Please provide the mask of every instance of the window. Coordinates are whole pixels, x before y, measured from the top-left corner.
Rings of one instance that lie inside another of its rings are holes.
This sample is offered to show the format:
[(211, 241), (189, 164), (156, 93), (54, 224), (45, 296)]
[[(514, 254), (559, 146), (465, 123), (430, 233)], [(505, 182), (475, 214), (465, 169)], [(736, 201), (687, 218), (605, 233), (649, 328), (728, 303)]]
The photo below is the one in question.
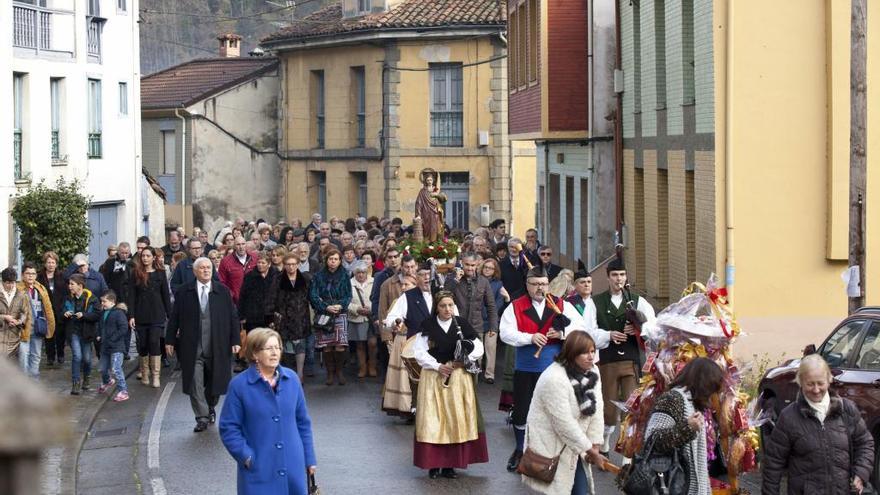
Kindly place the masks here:
[(102, 158), (102, 109), (101, 80), (88, 79), (88, 97), (89, 101), (88, 114), (88, 158)]
[(470, 230), (470, 226), (469, 222), (470, 218), (469, 197), (470, 178), (468, 172), (450, 172), (441, 174), (440, 180), (443, 191), (447, 196), (447, 201), (444, 208), (445, 217), (444, 218), (445, 223), (452, 229)]
[(831, 368), (845, 367), (858, 340), (861, 330), (864, 325), (864, 320), (856, 320), (847, 323), (836, 330), (823, 345), (819, 353), (826, 361)]
[(14, 178), (17, 180), (22, 178), (22, 142), (23, 120), (23, 109), (24, 74), (13, 73), (13, 128)]
[(371, 12), (371, 0), (357, 0), (358, 6), (358, 13), (361, 14), (367, 14)]
[(517, 86), (522, 86), (526, 84), (527, 76), (527, 65), (528, 61), (527, 57), (528, 49), (528, 14), (524, 3), (519, 9), (519, 13), (517, 17), (518, 26), (517, 27), (519, 33), (518, 37), (517, 70)]
[(317, 148), (325, 148), (325, 105), (324, 70), (312, 71), (312, 90), (314, 110), (314, 126), (313, 130), (314, 142)]
[(365, 147), (365, 69), (362, 67), (352, 67), (352, 84), (353, 98), (352, 113), (356, 118), (355, 141), (357, 147)]
[(94, 17), (100, 17), (100, 0), (87, 0), (87, 16)]
[(462, 77), (463, 69), (461, 63), (455, 64), (430, 64), (431, 124), (431, 146), (459, 147), (463, 146)]
[(537, 81), (538, 77), (538, 50), (539, 44), (538, 37), (539, 15), (537, 0), (529, 0), (528, 15), (529, 26), (528, 27), (528, 81), (531, 82)]
[(127, 12), (127, 0), (117, 0), (117, 11), (118, 13), (122, 13)]
[(694, 66), (695, 62), (694, 47), (694, 11), (693, 0), (682, 0), (681, 8), (682, 14), (682, 50), (683, 94), (682, 105), (691, 105), (695, 103), (695, 79)]
[(880, 370), (880, 339), (877, 338), (880, 333), (880, 323), (874, 322), (869, 329), (866, 334), (854, 366), (859, 369), (872, 370)]
[(60, 145), (60, 133), (61, 105), (60, 101), (61, 95), (61, 78), (52, 78), (50, 81), (50, 94), (51, 116), (51, 158), (54, 160), (61, 160)]
[(166, 130), (161, 131), (162, 137), (162, 162), (161, 173), (164, 175), (176, 175), (176, 135), (174, 130)]
[(518, 87), (517, 75), (518, 67), (518, 38), (520, 34), (517, 27), (517, 12), (515, 10), (509, 13), (509, 21), (508, 28), (509, 32), (508, 49), (508, 82), (510, 91), (515, 91)]
[(128, 92), (127, 83), (123, 82), (119, 82), (119, 115), (128, 115)]

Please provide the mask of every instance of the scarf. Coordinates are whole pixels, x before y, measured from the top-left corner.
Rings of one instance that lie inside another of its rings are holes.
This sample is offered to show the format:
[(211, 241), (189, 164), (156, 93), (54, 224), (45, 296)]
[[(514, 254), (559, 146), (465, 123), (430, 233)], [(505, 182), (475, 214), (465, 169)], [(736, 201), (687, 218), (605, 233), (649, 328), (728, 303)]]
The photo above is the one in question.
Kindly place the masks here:
[(575, 396), (579, 406), (582, 416), (591, 416), (596, 413), (597, 407), (595, 395), (593, 390), (598, 380), (597, 374), (591, 370), (584, 373), (567, 367), (566, 371), (574, 390)]
[(804, 398), (815, 414), (820, 423), (824, 423), (826, 417), (830, 406), (830, 396), (828, 392), (826, 392), (822, 400), (818, 402), (813, 402), (808, 399), (804, 395)]

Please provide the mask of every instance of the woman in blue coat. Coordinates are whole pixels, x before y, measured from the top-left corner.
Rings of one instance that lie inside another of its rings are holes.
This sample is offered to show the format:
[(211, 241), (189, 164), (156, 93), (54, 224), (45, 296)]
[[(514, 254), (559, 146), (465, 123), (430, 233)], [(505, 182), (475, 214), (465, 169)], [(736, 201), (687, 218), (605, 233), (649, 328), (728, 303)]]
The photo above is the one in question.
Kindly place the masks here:
[(231, 380), (220, 417), (219, 430), (222, 441), (238, 465), (237, 480), (238, 494), (275, 494), (308, 495), (308, 475), (315, 473), (316, 463), (310, 419), (301, 385), (295, 372), (279, 365), (282, 353), (281, 338), (274, 330), (259, 328), (251, 331), (248, 336), (246, 355), (251, 362), (251, 366)]

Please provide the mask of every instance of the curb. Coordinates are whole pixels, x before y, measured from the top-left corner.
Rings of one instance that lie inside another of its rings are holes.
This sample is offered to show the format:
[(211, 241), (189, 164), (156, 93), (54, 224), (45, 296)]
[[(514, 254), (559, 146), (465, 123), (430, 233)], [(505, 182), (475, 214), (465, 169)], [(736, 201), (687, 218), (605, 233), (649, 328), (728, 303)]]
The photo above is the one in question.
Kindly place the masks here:
[[(80, 436), (68, 450), (73, 451), (64, 453), (65, 460), (70, 460), (69, 469), (72, 469), (72, 476), (62, 476), (61, 493), (68, 494), (76, 494), (77, 490), (79, 457), (82, 449), (97, 416), (106, 403), (112, 396), (112, 394), (105, 394), (100, 398), (95, 401), (91, 408), (87, 409), (84, 415), (84, 419), (87, 419), (88, 426)], [(138, 361), (135, 355), (129, 362), (130, 369), (126, 370), (127, 366), (123, 365), (126, 381), (138, 371)]]

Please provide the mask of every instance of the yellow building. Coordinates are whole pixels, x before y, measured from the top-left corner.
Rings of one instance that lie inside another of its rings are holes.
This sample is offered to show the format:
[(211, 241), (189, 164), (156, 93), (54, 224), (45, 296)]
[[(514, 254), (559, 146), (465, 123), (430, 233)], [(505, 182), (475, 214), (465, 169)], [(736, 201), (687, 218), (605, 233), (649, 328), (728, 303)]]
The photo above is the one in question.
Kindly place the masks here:
[[(261, 46), (279, 57), (282, 75), (280, 148), (285, 165), (285, 212), (289, 218), (307, 218), (313, 212), (344, 217), (356, 214), (400, 216), (406, 224), (412, 220), (420, 170), (429, 167), (440, 173), (442, 190), (447, 194), (446, 222), (450, 227), (472, 230), (496, 217), (512, 221), (511, 151), (507, 133), (507, 104), (505, 18), (503, 0), (444, 0), (442, 10), (435, 0), (347, 0), (320, 10), (263, 40)], [(535, 202), (533, 189), (516, 201)]]
[[(676, 298), (687, 283), (717, 273), (732, 292), (735, 308), (748, 337), (741, 340), (736, 352), (743, 357), (762, 353), (795, 355), (806, 343), (819, 343), (847, 312), (847, 299), (841, 274), (847, 267), (848, 238), (850, 3), (833, 0), (642, 0), (638, 2), (619, 1), (622, 70), (624, 214), (628, 264), (635, 286), (661, 305)], [(868, 158), (866, 287), (868, 304), (880, 304), (880, 270), (873, 263), (880, 250), (880, 235), (871, 227), (880, 216), (880, 203), (870, 200), (880, 196), (880, 112), (880, 86), (869, 83), (880, 78), (880, 3), (868, 2)]]

